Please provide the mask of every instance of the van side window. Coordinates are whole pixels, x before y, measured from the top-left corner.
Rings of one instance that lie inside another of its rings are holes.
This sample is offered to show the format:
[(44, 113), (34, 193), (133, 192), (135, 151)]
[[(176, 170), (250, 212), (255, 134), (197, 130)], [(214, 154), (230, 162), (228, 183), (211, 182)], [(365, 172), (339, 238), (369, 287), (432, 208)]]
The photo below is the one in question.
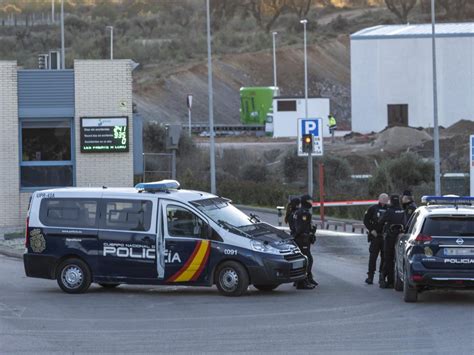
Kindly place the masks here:
[(174, 237), (207, 238), (207, 231), (208, 225), (200, 218), (190, 211), (182, 207), (174, 205), (168, 205), (166, 208), (167, 221), (168, 235)]
[(41, 202), (39, 217), (42, 224), (46, 226), (63, 227), (90, 228), (97, 228), (97, 200), (88, 199), (64, 198), (44, 198)]
[(152, 202), (145, 200), (125, 200), (105, 199), (105, 213), (103, 225), (101, 225), (101, 229), (129, 230), (130, 231), (147, 231), (150, 229), (152, 212)]

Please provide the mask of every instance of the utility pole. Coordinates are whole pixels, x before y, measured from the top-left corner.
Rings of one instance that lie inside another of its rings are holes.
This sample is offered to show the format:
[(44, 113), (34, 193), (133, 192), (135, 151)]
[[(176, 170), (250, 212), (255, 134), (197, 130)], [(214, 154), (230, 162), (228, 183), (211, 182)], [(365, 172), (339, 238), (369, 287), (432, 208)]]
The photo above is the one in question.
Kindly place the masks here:
[[(304, 70), (305, 92), (305, 119), (308, 120), (308, 77), (307, 54), (307, 19), (304, 19), (299, 22), (304, 25)], [(312, 152), (308, 152), (308, 195), (313, 197), (313, 169)]]
[(51, 0), (51, 23), (54, 24), (55, 20), (55, 0)]
[(433, 83), (433, 103), (434, 125), (434, 151), (435, 185), (435, 195), (440, 197), (441, 193), (440, 168), (440, 157), (439, 136), (438, 113), (437, 81), (437, 72), (436, 49), (436, 36), (435, 25), (436, 21), (435, 16), (435, 0), (431, 0), (432, 29), (432, 49)]
[(65, 48), (64, 29), (64, 0), (61, 0), (61, 69), (64, 70), (65, 68)]
[(276, 35), (278, 34), (277, 32), (273, 32), (272, 34), (273, 40), (273, 69), (274, 85), (275, 89), (277, 86), (277, 73), (276, 54)]
[(112, 26), (106, 26), (106, 29), (110, 30), (110, 60), (113, 60), (113, 43), (114, 27)]
[(215, 146), (214, 127), (213, 104), (213, 94), (212, 71), (212, 62), (211, 39), (210, 16), (210, 0), (206, 0), (207, 20), (207, 43), (208, 65), (208, 88), (209, 110), (209, 118), (210, 140), (210, 169), (211, 191), (212, 194), (216, 194), (216, 182), (215, 159)]

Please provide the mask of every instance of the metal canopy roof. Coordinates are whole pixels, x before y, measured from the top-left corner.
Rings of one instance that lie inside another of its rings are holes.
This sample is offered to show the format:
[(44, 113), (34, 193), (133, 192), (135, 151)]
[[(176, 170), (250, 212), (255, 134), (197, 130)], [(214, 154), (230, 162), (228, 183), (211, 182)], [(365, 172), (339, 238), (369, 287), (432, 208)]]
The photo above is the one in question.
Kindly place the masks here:
[[(430, 37), (432, 32), (431, 24), (409, 24), (405, 25), (383, 25), (367, 28), (350, 35), (352, 40), (378, 39), (421, 38)], [(474, 22), (469, 23), (444, 23), (436, 24), (436, 37), (474, 37)]]

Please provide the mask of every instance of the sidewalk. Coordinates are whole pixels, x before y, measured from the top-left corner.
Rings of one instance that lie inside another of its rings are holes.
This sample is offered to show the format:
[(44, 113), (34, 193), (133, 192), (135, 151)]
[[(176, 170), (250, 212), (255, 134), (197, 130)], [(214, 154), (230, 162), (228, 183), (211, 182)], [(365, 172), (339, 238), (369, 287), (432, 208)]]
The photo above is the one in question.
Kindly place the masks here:
[(5, 239), (2, 237), (0, 237), (0, 254), (6, 256), (18, 258), (22, 258), (25, 249), (24, 244), (24, 238)]

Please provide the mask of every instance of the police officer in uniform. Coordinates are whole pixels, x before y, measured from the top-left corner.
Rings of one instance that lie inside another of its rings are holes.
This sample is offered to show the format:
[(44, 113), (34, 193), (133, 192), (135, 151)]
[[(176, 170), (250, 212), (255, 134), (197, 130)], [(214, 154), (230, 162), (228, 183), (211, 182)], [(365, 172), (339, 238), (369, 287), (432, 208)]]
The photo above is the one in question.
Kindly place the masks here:
[(295, 218), (295, 230), (294, 235), (295, 241), (302, 253), (306, 256), (308, 261), (307, 272), (307, 279), (300, 281), (296, 284), (297, 289), (313, 289), (319, 284), (313, 279), (312, 272), (313, 258), (311, 252), (311, 244), (314, 244), (315, 240), (315, 228), (312, 224), (312, 215), (311, 211), (312, 205), (312, 198), (308, 195), (301, 196), (301, 208), (297, 210), (294, 216)]
[(400, 199), (399, 195), (390, 195), (390, 205), (385, 213), (380, 219), (380, 224), (383, 225), (384, 237), (384, 255), (383, 278), (382, 282), (380, 284), (380, 288), (394, 288), (394, 273), (395, 245), (399, 234), (403, 232), (403, 229), (406, 222), (405, 219), (405, 213), (400, 204)]
[(405, 190), (402, 196), (402, 208), (404, 209), (405, 213), (405, 218), (407, 223), (414, 212), (417, 208), (417, 206), (412, 195), (411, 191), (407, 190)]
[(365, 281), (369, 285), (373, 284), (374, 275), (376, 270), (377, 259), (380, 253), (379, 280), (379, 284), (382, 279), (382, 271), (384, 259), (384, 250), (383, 227), (379, 222), (380, 219), (386, 211), (389, 200), (389, 196), (385, 193), (379, 194), (378, 204), (371, 206), (365, 213), (363, 222), (368, 231), (369, 253), (368, 276)]
[(291, 199), (287, 206), (286, 210), (285, 219), (284, 218), (285, 223), (289, 226), (290, 230), (290, 234), (294, 237), (295, 229), (295, 212), (299, 209), (300, 205), (300, 199), (296, 197)]

